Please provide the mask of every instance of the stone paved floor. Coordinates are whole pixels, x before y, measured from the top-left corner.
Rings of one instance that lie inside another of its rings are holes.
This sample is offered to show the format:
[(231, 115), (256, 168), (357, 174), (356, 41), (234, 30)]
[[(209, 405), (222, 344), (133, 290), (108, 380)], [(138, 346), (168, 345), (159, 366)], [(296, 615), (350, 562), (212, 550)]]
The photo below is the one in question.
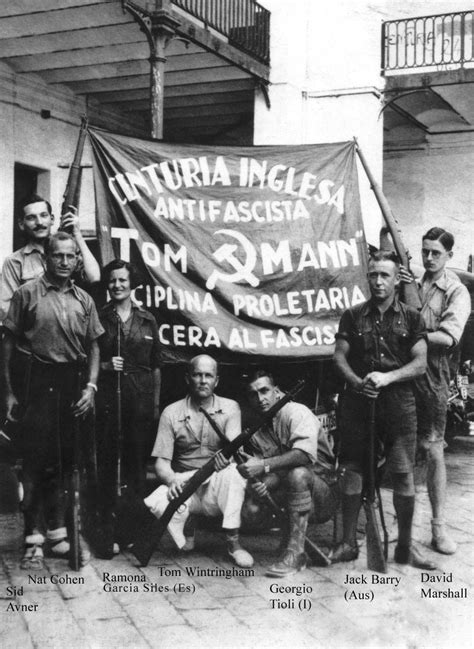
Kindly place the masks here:
[[(1, 613), (0, 646), (10, 649), (157, 648), (298, 648), (341, 647), (466, 648), (474, 646), (472, 615), (474, 560), (472, 533), (474, 478), (474, 439), (458, 438), (447, 458), (449, 481), (450, 524), (459, 546), (457, 554), (450, 557), (437, 555), (429, 549), (429, 507), (426, 491), (421, 487), (417, 499), (415, 537), (430, 557), (438, 561), (439, 570), (431, 574), (440, 579), (453, 577), (449, 583), (422, 584), (420, 571), (393, 564), (394, 522), (390, 490), (382, 490), (390, 534), (389, 567), (386, 577), (399, 578), (399, 585), (370, 583), (381, 576), (367, 570), (364, 543), (358, 561), (326, 568), (312, 567), (291, 578), (275, 581), (264, 576), (265, 568), (273, 559), (279, 539), (270, 535), (244, 537), (245, 542), (256, 558), (255, 576), (231, 578), (189, 575), (192, 569), (232, 568), (225, 556), (222, 539), (210, 532), (200, 531), (197, 550), (184, 557), (173, 550), (167, 540), (146, 568), (138, 568), (132, 555), (122, 554), (110, 561), (94, 560), (79, 573), (69, 572), (63, 561), (48, 559), (45, 571), (28, 574), (18, 568), (21, 533), (20, 518), (16, 512), (8, 512), (0, 491), (1, 523), (0, 609)], [(130, 586), (137, 586), (138, 592), (105, 592), (107, 580), (103, 573), (142, 578), (145, 582), (119, 582)], [(430, 587), (436, 590), (467, 588), (468, 599), (423, 598), (422, 590)], [(320, 542), (328, 544), (331, 538), (331, 526), (310, 531)], [(344, 585), (346, 575), (366, 580), (368, 584)], [(0, 487), (5, 494), (9, 484), (4, 465)], [(79, 576), (83, 578), (81, 584), (57, 583), (54, 574), (65, 582)], [(16, 607), (36, 604), (38, 610), (18, 611)], [(293, 589), (294, 593), (270, 592), (274, 587)]]

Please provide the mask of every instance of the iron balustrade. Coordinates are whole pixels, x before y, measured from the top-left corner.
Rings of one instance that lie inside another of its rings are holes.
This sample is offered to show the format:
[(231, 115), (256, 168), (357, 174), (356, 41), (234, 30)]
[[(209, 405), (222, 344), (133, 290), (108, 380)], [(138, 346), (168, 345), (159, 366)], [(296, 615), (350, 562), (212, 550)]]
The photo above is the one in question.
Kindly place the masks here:
[(192, 15), (228, 38), (229, 43), (251, 55), (264, 63), (269, 64), (269, 44), (270, 12), (254, 0), (171, 0), (175, 5)]
[(407, 69), (449, 65), (458, 67), (462, 67), (467, 63), (474, 61), (474, 44), (473, 33), (474, 11), (460, 12), (388, 21), (383, 23), (382, 32), (382, 72)]

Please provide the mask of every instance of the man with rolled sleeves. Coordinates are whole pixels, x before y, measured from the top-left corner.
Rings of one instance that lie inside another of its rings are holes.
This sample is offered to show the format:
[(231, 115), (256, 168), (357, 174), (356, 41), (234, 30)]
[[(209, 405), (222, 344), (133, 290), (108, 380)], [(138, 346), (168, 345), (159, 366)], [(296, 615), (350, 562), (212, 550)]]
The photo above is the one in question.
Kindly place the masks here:
[[(0, 320), (6, 318), (13, 293), (23, 284), (42, 275), (46, 269), (46, 263), (45, 244), (50, 236), (54, 218), (50, 203), (37, 194), (32, 194), (22, 204), (18, 225), (26, 240), (26, 244), (6, 257), (3, 264), (0, 282)], [(100, 269), (98, 264), (88, 247), (82, 235), (79, 225), (79, 219), (76, 209), (71, 206), (69, 211), (61, 217), (61, 228), (70, 229), (75, 240), (83, 266), (82, 276), (87, 283), (99, 282), (100, 278)]]
[(25, 552), (20, 566), (25, 569), (41, 569), (43, 565), (44, 530), (54, 555), (65, 558), (70, 550), (66, 529), (62, 479), (71, 471), (74, 422), (92, 413), (99, 366), (99, 355), (97, 339), (103, 332), (92, 298), (69, 279), (77, 264), (78, 251), (74, 237), (64, 232), (58, 232), (50, 238), (46, 246), (46, 270), (44, 275), (21, 286), (13, 295), (7, 317), (4, 322), (5, 333), (3, 343), (3, 374), (5, 389), (5, 410), (8, 418), (13, 419), (18, 401), (11, 382), (11, 360), (15, 345), (28, 362), (30, 379), (27, 393), (22, 399), (21, 437), (24, 497), (22, 505), (25, 521)]
[(161, 416), (152, 456), (156, 458), (155, 471), (163, 485), (145, 499), (145, 503), (156, 516), (161, 516), (168, 502), (180, 494), (186, 481), (211, 458), (215, 457), (216, 471), (188, 500), (182, 512), (177, 512), (173, 517), (168, 528), (178, 547), (186, 551), (194, 548), (194, 532), (185, 538), (182, 527), (190, 514), (202, 514), (213, 517), (223, 514), (222, 527), (225, 533), (228, 553), (238, 567), (247, 568), (253, 566), (253, 557), (240, 545), (239, 534), (242, 506), (245, 496), (246, 482), (237, 471), (235, 464), (224, 459), (218, 452), (222, 447), (221, 441), (199, 408), (205, 408), (227, 438), (231, 440), (241, 433), (241, 415), (239, 406), (235, 401), (218, 396), (214, 392), (219, 380), (217, 362), (209, 355), (199, 355), (190, 360), (186, 377), (189, 395), (165, 408)]
[(426, 368), (426, 333), (422, 316), (414, 309), (398, 301), (396, 291), (399, 281), (399, 261), (393, 253), (379, 250), (371, 256), (368, 266), (368, 276), (371, 298), (366, 302), (345, 311), (340, 320), (334, 358), (336, 368), (346, 384), (341, 400), (339, 427), (341, 436), (340, 464), (345, 470), (342, 486), (343, 541), (332, 553), (332, 563), (355, 560), (358, 556), (356, 535), (363, 485), (363, 474), (367, 475), (368, 442), (370, 399), (376, 399), (376, 434), (383, 444), (387, 461), (386, 465), (392, 474), (393, 500), (398, 526), (398, 541), (395, 551), (395, 562), (426, 570), (435, 569), (435, 565), (424, 558), (412, 544), (412, 524), (415, 500), (414, 478), (413, 474), (416, 444), (416, 410), (413, 380), (423, 374)]
[[(418, 446), (420, 454), (427, 462), (427, 485), (432, 511), (432, 546), (438, 553), (453, 554), (458, 547), (447, 531), (445, 521), (446, 492), (447, 488), (446, 470), (444, 458), (444, 444), (450, 377), (449, 359), (453, 350), (459, 342), (471, 311), (471, 300), (468, 292), (455, 273), (446, 269), (446, 265), (453, 256), (454, 236), (440, 227), (432, 227), (422, 238), (422, 256), (425, 273), (417, 283), (422, 304), (421, 312), (426, 322), (428, 350), (426, 374), (416, 380), (416, 395), (418, 414)], [(413, 281), (405, 271), (401, 278), (406, 281)]]
[[(237, 468), (242, 476), (250, 480), (257, 479), (256, 483), (250, 484), (249, 495), (244, 506), (244, 519), (254, 520), (264, 516), (264, 499), (267, 491), (274, 495), (277, 500), (284, 502), (287, 512), (287, 520), (280, 546), (282, 555), (267, 571), (267, 577), (286, 577), (306, 568), (307, 558), (304, 549), (306, 531), (310, 513), (314, 506), (315, 517), (322, 522), (329, 519), (332, 513), (330, 506), (335, 504), (329, 478), (333, 478), (335, 460), (327, 434), (320, 427), (319, 420), (305, 405), (290, 401), (279, 410), (269, 425), (265, 425), (251, 437), (250, 444), (254, 455)], [(252, 408), (263, 415), (284, 395), (277, 386), (271, 373), (264, 369), (257, 369), (249, 376), (247, 392)]]

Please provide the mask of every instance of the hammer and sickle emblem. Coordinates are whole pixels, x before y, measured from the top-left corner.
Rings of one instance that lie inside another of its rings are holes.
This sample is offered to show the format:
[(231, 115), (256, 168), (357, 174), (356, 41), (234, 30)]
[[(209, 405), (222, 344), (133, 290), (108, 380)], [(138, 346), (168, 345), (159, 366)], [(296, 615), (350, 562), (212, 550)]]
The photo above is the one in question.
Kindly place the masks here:
[(237, 244), (226, 243), (220, 246), (213, 254), (216, 260), (221, 263), (225, 261), (236, 271), (233, 273), (224, 273), (214, 269), (206, 282), (206, 288), (210, 290), (214, 289), (218, 280), (231, 283), (236, 283), (244, 279), (251, 287), (257, 287), (260, 283), (258, 278), (252, 272), (255, 267), (257, 259), (256, 250), (250, 241), (242, 234), (233, 230), (223, 229), (218, 231), (214, 234), (223, 234), (237, 240), (241, 245), (246, 255), (244, 264), (234, 254), (238, 248)]

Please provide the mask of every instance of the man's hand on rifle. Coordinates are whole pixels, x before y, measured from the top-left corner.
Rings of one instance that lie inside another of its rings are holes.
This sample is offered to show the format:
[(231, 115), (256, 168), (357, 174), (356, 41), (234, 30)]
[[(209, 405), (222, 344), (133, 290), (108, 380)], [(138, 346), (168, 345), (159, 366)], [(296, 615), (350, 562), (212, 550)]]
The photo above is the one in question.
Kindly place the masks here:
[(218, 472), (226, 468), (230, 463), (230, 461), (222, 455), (221, 451), (219, 451), (215, 454), (214, 459), (214, 467), (216, 472)]
[(412, 273), (406, 268), (402, 265), (401, 265), (398, 273), (400, 281), (404, 283), (409, 284), (415, 281), (415, 279)]
[(80, 229), (78, 211), (76, 207), (69, 205), (68, 208), (69, 208), (68, 212), (61, 216), (60, 227), (65, 230), (70, 232), (75, 237), (81, 234)]
[(181, 493), (188, 478), (180, 476), (179, 474), (175, 474), (174, 478), (169, 485), (168, 492), (168, 500), (172, 500), (178, 497)]
[(250, 487), (253, 492), (261, 499), (265, 499), (269, 494), (269, 492), (265, 483), (259, 480), (255, 482), (251, 483)]
[(363, 379), (359, 379), (357, 385), (353, 387), (356, 392), (368, 398), (372, 399), (376, 399), (379, 394), (379, 388), (376, 388), (372, 382), (368, 379), (369, 375), (368, 375)]
[(251, 480), (263, 475), (265, 471), (264, 461), (263, 459), (259, 459), (244, 453), (242, 453), (247, 460), (243, 463), (238, 465), (237, 469), (242, 476), (243, 477)]
[(383, 388), (388, 386), (391, 382), (389, 372), (385, 373), (374, 371), (368, 374), (364, 379), (370, 386), (378, 392)]

